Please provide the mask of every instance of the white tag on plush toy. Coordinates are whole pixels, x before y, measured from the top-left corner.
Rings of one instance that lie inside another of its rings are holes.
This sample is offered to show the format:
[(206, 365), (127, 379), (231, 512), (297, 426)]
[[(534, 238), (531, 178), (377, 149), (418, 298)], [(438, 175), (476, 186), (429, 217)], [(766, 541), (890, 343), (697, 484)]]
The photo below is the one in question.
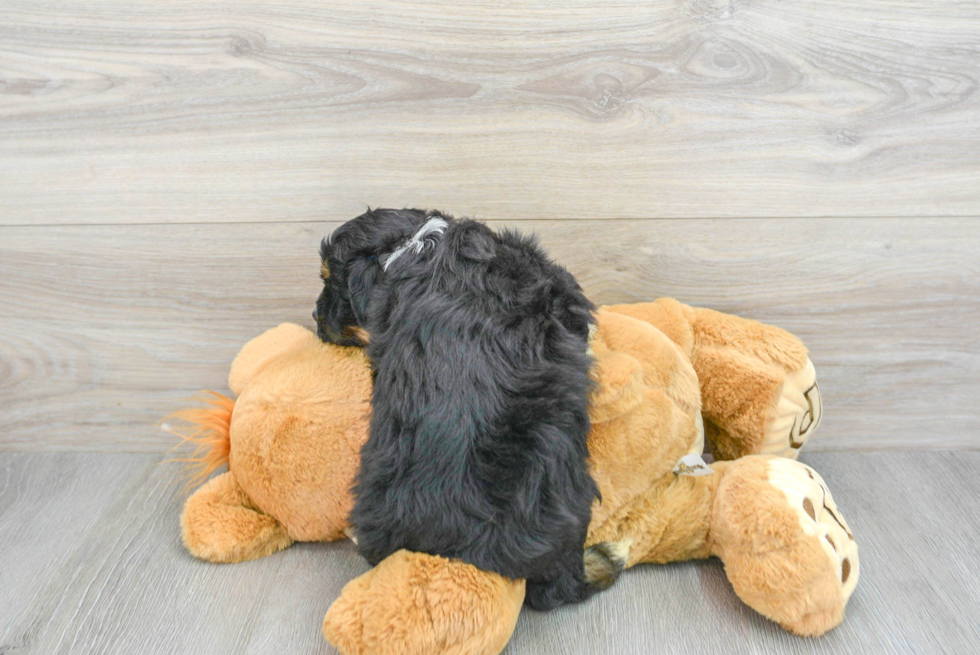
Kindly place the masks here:
[(714, 474), (714, 470), (697, 454), (688, 454), (681, 458), (672, 471), (676, 475), (701, 476)]

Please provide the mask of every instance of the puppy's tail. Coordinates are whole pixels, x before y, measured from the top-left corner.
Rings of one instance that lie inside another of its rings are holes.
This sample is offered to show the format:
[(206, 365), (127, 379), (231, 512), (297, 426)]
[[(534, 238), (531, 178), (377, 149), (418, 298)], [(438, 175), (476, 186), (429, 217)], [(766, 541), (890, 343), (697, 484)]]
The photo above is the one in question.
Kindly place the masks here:
[[(201, 483), (214, 471), (228, 462), (230, 453), (230, 424), (235, 401), (217, 392), (207, 391), (194, 397), (207, 406), (190, 408), (174, 412), (163, 419), (161, 427), (182, 440), (174, 448), (187, 443), (194, 446), (194, 452), (188, 457), (165, 460), (185, 463), (188, 476), (187, 487), (191, 488)], [(174, 419), (187, 425), (176, 428), (168, 424), (168, 419)]]
[(605, 542), (588, 547), (584, 553), (585, 581), (588, 587), (589, 594), (606, 589), (612, 586), (626, 566), (629, 549), (629, 542)]

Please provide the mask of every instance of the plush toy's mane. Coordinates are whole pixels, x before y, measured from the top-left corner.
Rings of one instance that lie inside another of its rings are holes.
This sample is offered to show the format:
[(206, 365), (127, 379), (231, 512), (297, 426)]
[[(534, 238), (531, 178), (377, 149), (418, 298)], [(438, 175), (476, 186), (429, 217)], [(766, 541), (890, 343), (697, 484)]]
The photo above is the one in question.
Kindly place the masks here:
[[(230, 423), (235, 401), (217, 392), (207, 391), (196, 395), (195, 400), (205, 403), (205, 407), (190, 408), (177, 411), (165, 417), (162, 427), (182, 440), (180, 445), (191, 444), (196, 448), (190, 457), (172, 459), (167, 461), (185, 462), (188, 476), (187, 487), (194, 487), (206, 480), (214, 471), (228, 462), (230, 451)], [(168, 418), (188, 424), (175, 428), (167, 423)]]

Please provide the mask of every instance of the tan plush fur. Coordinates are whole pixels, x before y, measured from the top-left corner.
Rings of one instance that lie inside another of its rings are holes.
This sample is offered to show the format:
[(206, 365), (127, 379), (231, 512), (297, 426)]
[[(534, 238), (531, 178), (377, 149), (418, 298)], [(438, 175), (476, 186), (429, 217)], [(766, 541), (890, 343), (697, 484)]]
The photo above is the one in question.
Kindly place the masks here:
[(234, 562), (260, 558), (289, 546), (294, 542), (276, 519), (258, 510), (238, 485), (232, 472), (228, 471), (210, 480), (186, 501), (181, 518), (182, 533), (185, 545), (191, 553), (200, 558), (218, 562)]
[[(663, 299), (654, 302), (602, 308), (593, 344), (597, 387), (591, 402), (590, 466), (604, 499), (594, 505), (588, 543), (615, 542), (630, 565), (720, 556), (736, 591), (749, 605), (799, 635), (821, 634), (842, 619), (841, 566), (787, 500), (795, 491), (766, 479), (767, 457), (746, 457), (758, 451), (788, 377), (808, 364), (806, 349), (795, 337), (777, 328)], [(223, 563), (263, 556), (296, 541), (332, 540), (345, 536), (353, 482), (369, 421), (370, 372), (362, 350), (325, 345), (300, 326), (284, 324), (249, 342), (233, 364), (228, 384), (238, 395), (228, 424), (229, 472), (211, 480), (188, 499), (182, 521), (185, 545), (198, 557)], [(396, 653), (497, 654), (507, 642), (521, 607), (525, 585), (457, 562), (402, 550), (347, 585), (324, 619), (324, 635), (346, 655)], [(699, 451), (704, 437), (719, 459), (711, 475), (692, 477), (671, 472), (682, 456)]]
[[(255, 504), (278, 519), (292, 539), (306, 541), (326, 541), (342, 538), (348, 525), (347, 516), (353, 503), (349, 488), (358, 469), (360, 448), (367, 436), (371, 379), (366, 357), (361, 349), (329, 346), (320, 342), (307, 331), (308, 339), (279, 339), (279, 332), (297, 327), (285, 325), (268, 332), (257, 340), (273, 341), (279, 356), (264, 363), (241, 392), (232, 416), (230, 469), (236, 472), (238, 483)], [(255, 351), (262, 344), (252, 341)], [(324, 370), (324, 357), (330, 362)], [(233, 365), (233, 372), (242, 370)]]
[(733, 459), (758, 452), (773, 407), (788, 373), (801, 369), (807, 362), (807, 349), (797, 338), (780, 328), (702, 308), (693, 308), (666, 297), (653, 302), (612, 306), (607, 309), (651, 323), (675, 342), (690, 359), (699, 375), (708, 448), (719, 459)]
[(621, 506), (601, 525), (592, 524), (587, 543), (614, 542), (625, 542), (629, 544), (628, 566), (646, 563), (664, 563), (709, 557), (712, 553), (708, 537), (711, 520), (711, 510), (718, 484), (728, 463), (722, 462), (712, 465), (717, 475), (696, 477), (688, 476), (664, 476), (657, 480), (642, 494), (636, 496), (628, 503)]
[(592, 530), (605, 524), (614, 511), (626, 506), (660, 482), (697, 438), (696, 414), (700, 409), (697, 375), (678, 347), (652, 325), (612, 311), (600, 310), (597, 330), (593, 345), (596, 360), (595, 375), (599, 385), (589, 408), (593, 426), (589, 442), (591, 472), (599, 487), (603, 500), (593, 505)]
[(285, 323), (267, 331), (262, 335), (248, 342), (237, 355), (231, 366), (228, 383), (229, 388), (235, 395), (240, 395), (248, 383), (268, 364), (288, 352), (301, 349), (316, 342), (316, 337), (310, 331), (295, 324)]
[(509, 639), (517, 620), (525, 593), (524, 581), (507, 579), (495, 574), (483, 572), (468, 564), (402, 550), (390, 556), (372, 570), (349, 583), (325, 616), (323, 634), (344, 653), (352, 655), (406, 655), (438, 652), (450, 655), (495, 655), (501, 651)]
[(719, 486), (711, 517), (712, 552), (724, 560), (728, 577), (736, 591), (745, 602), (792, 632), (803, 635), (818, 635), (842, 621), (844, 608), (839, 580), (830, 562), (823, 554), (819, 541), (809, 537), (800, 526), (795, 512), (788, 506), (782, 493), (768, 482), (765, 456), (744, 457), (731, 463)]

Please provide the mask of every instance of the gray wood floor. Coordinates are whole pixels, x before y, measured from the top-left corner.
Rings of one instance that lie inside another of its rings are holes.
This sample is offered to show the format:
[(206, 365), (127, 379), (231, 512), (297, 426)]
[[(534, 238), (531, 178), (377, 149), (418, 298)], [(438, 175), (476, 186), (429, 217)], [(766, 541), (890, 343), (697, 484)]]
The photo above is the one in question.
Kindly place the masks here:
[[(192, 559), (180, 544), (178, 518), (183, 498), (176, 464), (160, 464), (161, 456), (141, 454), (0, 453), (0, 653), (50, 655), (65, 653), (332, 653), (319, 634), (323, 615), (346, 581), (368, 569), (349, 544), (302, 544), (260, 561), (231, 565), (209, 564)], [(803, 457), (824, 475), (859, 541), (862, 576), (842, 626), (818, 640), (795, 638), (754, 613), (735, 597), (717, 560), (633, 569), (612, 589), (583, 604), (546, 614), (523, 612), (506, 654), (563, 655), (594, 653), (643, 654), (654, 653), (976, 653), (980, 643), (980, 452), (819, 453)]]

